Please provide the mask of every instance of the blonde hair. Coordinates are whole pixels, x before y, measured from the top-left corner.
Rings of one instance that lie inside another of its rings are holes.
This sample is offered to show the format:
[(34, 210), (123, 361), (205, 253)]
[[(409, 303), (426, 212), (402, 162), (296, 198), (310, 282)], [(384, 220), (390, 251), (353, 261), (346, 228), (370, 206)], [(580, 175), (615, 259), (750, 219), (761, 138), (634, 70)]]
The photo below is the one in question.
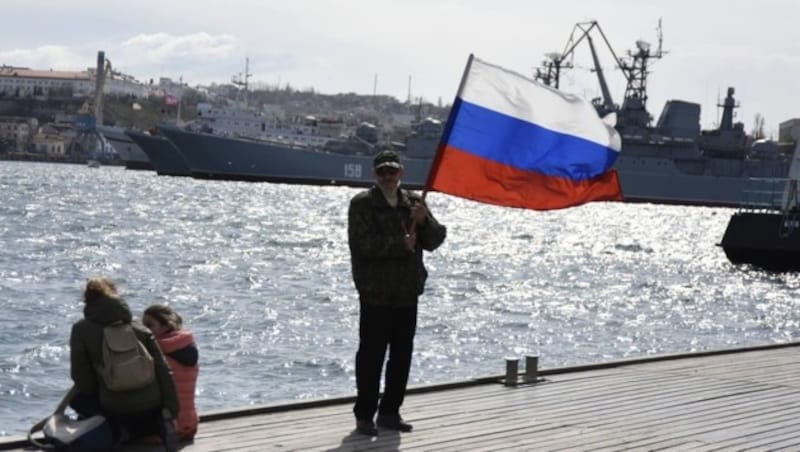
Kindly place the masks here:
[(148, 316), (151, 317), (161, 324), (167, 327), (169, 331), (176, 331), (182, 329), (182, 318), (173, 308), (166, 304), (152, 304), (144, 312), (144, 316)]
[(88, 280), (85, 287), (84, 294), (84, 303), (98, 298), (118, 298), (118, 291), (114, 281), (106, 277), (96, 277)]

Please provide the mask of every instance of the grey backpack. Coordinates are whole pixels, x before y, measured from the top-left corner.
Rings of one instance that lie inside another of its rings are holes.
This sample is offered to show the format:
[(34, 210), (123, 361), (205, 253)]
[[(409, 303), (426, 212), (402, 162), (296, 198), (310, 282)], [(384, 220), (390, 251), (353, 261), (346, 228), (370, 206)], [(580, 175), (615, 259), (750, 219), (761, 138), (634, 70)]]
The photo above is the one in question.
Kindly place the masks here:
[(138, 339), (130, 323), (115, 323), (104, 328), (104, 336), (102, 346), (102, 354), (103, 362), (98, 371), (108, 389), (112, 391), (126, 391), (139, 389), (148, 385), (155, 380), (154, 360), (143, 344)]

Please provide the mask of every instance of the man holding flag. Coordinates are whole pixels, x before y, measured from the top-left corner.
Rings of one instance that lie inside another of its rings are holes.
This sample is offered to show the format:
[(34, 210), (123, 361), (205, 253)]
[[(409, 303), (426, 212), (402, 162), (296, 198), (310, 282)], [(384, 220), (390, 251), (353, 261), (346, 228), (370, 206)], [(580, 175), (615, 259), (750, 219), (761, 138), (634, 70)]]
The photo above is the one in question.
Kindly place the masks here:
[[(470, 55), (461, 83), (427, 181), (425, 188), (495, 205), (543, 210), (565, 208), (593, 201), (622, 200), (622, 192), (616, 171), (612, 167), (621, 148), (621, 138), (613, 126), (614, 115), (601, 119), (591, 104), (583, 99), (557, 90), (503, 68), (484, 62)], [(422, 294), (427, 274), (422, 261), (422, 250), (435, 250), (444, 241), (446, 230), (428, 213), (422, 199), (398, 187), (404, 169), (396, 153), (385, 150), (373, 159), (377, 186), (356, 195), (351, 201), (348, 216), (348, 234), (353, 276), (360, 300), (360, 343), (356, 358), (357, 399), (354, 407), (357, 431), (370, 435), (378, 434), (372, 417), (378, 410), (377, 426), (409, 432), (413, 428), (400, 417), (399, 409), (403, 401), (410, 366), (416, 322), (418, 295)], [(381, 372), (387, 345), (389, 350), (384, 396), (377, 405)]]
[[(374, 158), (374, 173), (377, 184), (370, 189), (356, 194), (351, 200), (348, 213), (348, 241), (351, 254), (352, 274), (360, 300), (359, 346), (356, 356), (356, 373), (357, 395), (354, 411), (357, 432), (372, 436), (378, 434), (373, 419), (377, 410), (377, 426), (405, 432), (411, 431), (412, 426), (404, 421), (399, 413), (405, 394), (411, 362), (416, 325), (418, 297), (423, 293), (427, 275), (423, 260), (423, 251), (433, 251), (443, 243), (447, 229), (432, 216), (419, 196), (399, 187), (404, 171), (399, 155), (392, 151), (383, 151)], [(380, 380), (387, 348), (389, 352), (383, 396), (379, 401)]]

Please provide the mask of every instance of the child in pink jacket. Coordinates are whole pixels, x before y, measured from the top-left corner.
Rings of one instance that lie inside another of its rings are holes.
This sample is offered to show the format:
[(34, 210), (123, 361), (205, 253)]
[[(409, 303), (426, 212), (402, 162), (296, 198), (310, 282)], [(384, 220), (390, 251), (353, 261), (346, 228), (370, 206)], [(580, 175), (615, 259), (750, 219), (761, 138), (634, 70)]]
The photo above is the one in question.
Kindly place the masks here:
[(180, 440), (185, 441), (192, 440), (196, 434), (199, 420), (195, 404), (195, 389), (199, 370), (198, 361), (198, 350), (192, 332), (182, 328), (182, 318), (170, 306), (163, 304), (155, 304), (148, 307), (145, 311), (141, 322), (152, 331), (173, 373), (179, 401), (179, 410), (176, 422), (176, 432)]

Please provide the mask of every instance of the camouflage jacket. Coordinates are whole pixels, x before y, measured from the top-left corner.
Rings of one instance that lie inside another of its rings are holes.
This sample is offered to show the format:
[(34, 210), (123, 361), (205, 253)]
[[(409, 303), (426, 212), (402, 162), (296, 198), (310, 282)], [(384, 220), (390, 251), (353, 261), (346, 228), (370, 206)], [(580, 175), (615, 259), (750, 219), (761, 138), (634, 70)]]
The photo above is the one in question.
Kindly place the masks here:
[(410, 209), (413, 203), (422, 202), (419, 195), (401, 189), (397, 208), (390, 206), (377, 186), (353, 196), (348, 213), (348, 239), (350, 248), (353, 279), (362, 301), (371, 304), (390, 306), (415, 306), (419, 295), (423, 293), (427, 275), (423, 260), (423, 250), (432, 251), (442, 244), (446, 235), (446, 229), (429, 213), (425, 224), (416, 226), (417, 246), (414, 251), (408, 251), (404, 244), (404, 236), (411, 227)]

